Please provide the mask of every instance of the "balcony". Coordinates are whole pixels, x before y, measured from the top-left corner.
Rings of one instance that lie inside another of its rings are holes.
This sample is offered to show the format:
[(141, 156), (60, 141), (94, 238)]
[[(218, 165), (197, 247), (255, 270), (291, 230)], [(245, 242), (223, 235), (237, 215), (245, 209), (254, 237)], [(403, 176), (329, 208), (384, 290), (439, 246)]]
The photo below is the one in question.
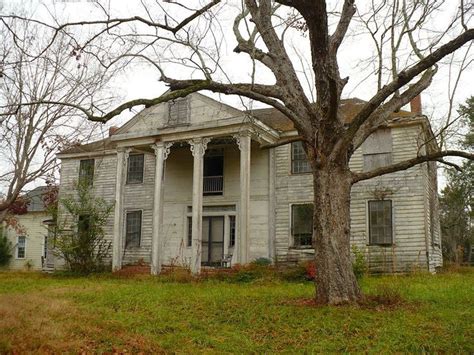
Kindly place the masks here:
[(221, 175), (219, 176), (204, 176), (203, 179), (203, 194), (206, 195), (222, 195), (223, 193), (223, 176)]

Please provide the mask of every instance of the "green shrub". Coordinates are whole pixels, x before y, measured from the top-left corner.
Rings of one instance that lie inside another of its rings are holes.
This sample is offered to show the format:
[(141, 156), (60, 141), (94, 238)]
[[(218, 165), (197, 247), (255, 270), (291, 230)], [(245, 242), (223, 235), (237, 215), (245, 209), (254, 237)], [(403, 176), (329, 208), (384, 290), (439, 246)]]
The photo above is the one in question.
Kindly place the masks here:
[(3, 233), (3, 227), (0, 226), (0, 266), (6, 266), (9, 262), (12, 256), (11, 251), (12, 251), (12, 247), (11, 243)]
[(251, 263), (260, 266), (268, 266), (272, 264), (272, 260), (268, 258), (262, 257), (256, 259)]
[(364, 254), (357, 246), (353, 245), (351, 249), (352, 249), (353, 259), (353, 271), (357, 279), (359, 280), (366, 274), (367, 270), (367, 266), (366, 259)]

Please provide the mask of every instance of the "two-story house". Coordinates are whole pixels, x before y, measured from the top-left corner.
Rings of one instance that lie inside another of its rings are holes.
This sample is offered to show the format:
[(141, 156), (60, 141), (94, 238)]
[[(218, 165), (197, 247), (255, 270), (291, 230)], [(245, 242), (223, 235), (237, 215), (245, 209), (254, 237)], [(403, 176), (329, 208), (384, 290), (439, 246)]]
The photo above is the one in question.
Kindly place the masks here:
[[(291, 121), (274, 109), (259, 109), (248, 112), (239, 110), (195, 92), (185, 98), (146, 108), (119, 129), (111, 129), (109, 137), (100, 141), (75, 147), (60, 153), (61, 165), (60, 197), (73, 189), (80, 176), (89, 180), (96, 195), (115, 203), (114, 212), (105, 228), (107, 237), (112, 242), (111, 263), (114, 271), (140, 260), (150, 264), (152, 273), (159, 273), (163, 264), (178, 264), (188, 266), (197, 273), (203, 265), (220, 265), (224, 259), (233, 263), (247, 263), (260, 257), (270, 258), (275, 262), (291, 262), (312, 258), (314, 254), (311, 240), (312, 224), (312, 176), (301, 141), (266, 149), (261, 146), (273, 145), (297, 134)], [(372, 270), (384, 272), (401, 271), (414, 267), (432, 270), (441, 265), (441, 254), (437, 199), (436, 163), (425, 163), (409, 169), (358, 183), (351, 190), (351, 242), (364, 252)], [(351, 161), (351, 168), (357, 171), (366, 170), (407, 159), (435, 147), (428, 120), (418, 112), (401, 111), (392, 115), (385, 128), (374, 133), (355, 153)], [(350, 99), (342, 101), (341, 110), (348, 123), (361, 106), (362, 100)]]

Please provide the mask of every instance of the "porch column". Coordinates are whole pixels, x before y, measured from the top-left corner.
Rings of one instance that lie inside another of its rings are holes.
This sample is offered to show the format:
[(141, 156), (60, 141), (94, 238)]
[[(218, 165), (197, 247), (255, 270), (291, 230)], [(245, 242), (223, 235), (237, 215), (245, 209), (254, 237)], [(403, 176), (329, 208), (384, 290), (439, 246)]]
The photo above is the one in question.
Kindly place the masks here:
[(124, 174), (126, 165), (130, 150), (129, 148), (117, 148), (117, 155), (116, 181), (115, 194), (114, 217), (112, 258), (112, 271), (119, 271), (122, 267), (122, 252), (123, 216), (123, 204)]
[(243, 264), (248, 262), (249, 252), (249, 240), (250, 206), (250, 168), (251, 146), (251, 137), (249, 132), (245, 132), (235, 137), (240, 150), (240, 200), (239, 223), (240, 238), (239, 239), (239, 254), (240, 258), (239, 262)]
[(152, 276), (161, 273), (163, 241), (162, 229), (163, 221), (163, 207), (164, 175), (164, 171), (165, 161), (169, 154), (172, 143), (157, 142), (151, 146), (155, 153), (156, 160), (155, 165), (155, 173), (154, 196), (153, 213), (152, 236), (151, 270)]
[(194, 158), (193, 167), (193, 184), (192, 207), (192, 242), (191, 271), (194, 274), (199, 274), (201, 269), (202, 234), (202, 211), (203, 189), (203, 157), (208, 143), (210, 139), (206, 138), (199, 138), (188, 141), (191, 147), (191, 151)]

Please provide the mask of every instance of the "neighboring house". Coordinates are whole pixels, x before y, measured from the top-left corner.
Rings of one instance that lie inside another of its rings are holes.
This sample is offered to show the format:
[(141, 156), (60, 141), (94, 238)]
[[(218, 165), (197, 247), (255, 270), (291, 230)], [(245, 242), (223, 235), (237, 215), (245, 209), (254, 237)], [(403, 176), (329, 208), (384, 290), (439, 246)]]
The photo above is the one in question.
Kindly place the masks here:
[[(311, 243), (312, 219), (312, 176), (301, 142), (283, 145), (270, 149), (260, 149), (263, 144), (274, 144), (297, 134), (291, 121), (274, 109), (260, 109), (244, 112), (200, 94), (194, 93), (183, 99), (146, 108), (119, 129), (111, 129), (109, 137), (101, 141), (72, 148), (58, 154), (62, 161), (60, 189), (60, 196), (72, 190), (79, 178), (89, 182), (96, 195), (115, 203), (115, 212), (105, 227), (106, 237), (113, 242), (111, 257), (113, 269), (118, 270), (124, 265), (143, 261), (151, 264), (152, 273), (158, 273), (162, 264), (182, 264), (190, 266), (193, 271), (199, 271), (201, 265), (219, 265), (224, 260), (231, 260), (232, 264), (249, 262), (262, 256), (283, 263), (312, 259), (314, 252)], [(433, 271), (442, 263), (438, 214), (436, 163), (425, 163), (409, 169), (358, 183), (352, 188), (351, 211), (351, 241), (365, 253), (372, 270), (381, 272), (404, 271), (414, 267)], [(359, 171), (397, 162), (437, 148), (427, 118), (419, 113), (401, 111), (392, 115), (385, 128), (374, 133), (352, 157), (351, 169)], [(349, 123), (364, 102), (357, 98), (342, 101), (341, 113)]]
[(28, 200), (27, 210), (25, 214), (15, 215), (16, 227), (7, 226), (6, 230), (6, 234), (13, 247), (11, 259), (8, 268), (16, 270), (46, 270), (54, 267), (54, 257), (52, 252), (51, 229), (50, 227), (52, 222), (51, 217), (46, 210), (43, 200), (43, 195), (48, 192), (49, 187), (43, 186), (34, 189), (22, 196), (24, 198)]

